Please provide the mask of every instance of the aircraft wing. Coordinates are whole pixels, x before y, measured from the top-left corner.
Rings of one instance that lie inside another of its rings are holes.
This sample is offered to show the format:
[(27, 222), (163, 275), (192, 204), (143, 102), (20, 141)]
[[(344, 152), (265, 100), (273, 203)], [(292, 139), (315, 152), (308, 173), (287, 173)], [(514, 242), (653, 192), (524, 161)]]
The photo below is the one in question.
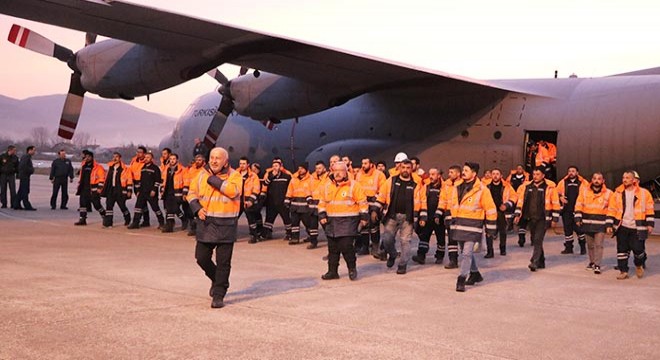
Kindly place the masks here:
[(82, 31), (176, 52), (197, 52), (201, 54), (215, 54), (222, 63), (229, 63), (256, 69), (313, 83), (348, 88), (357, 94), (383, 89), (423, 85), (440, 86), (446, 89), (455, 87), (483, 88), (530, 93), (524, 89), (444, 73), (293, 39), (249, 30), (121, 1), (106, 0), (1, 0), (0, 13)]

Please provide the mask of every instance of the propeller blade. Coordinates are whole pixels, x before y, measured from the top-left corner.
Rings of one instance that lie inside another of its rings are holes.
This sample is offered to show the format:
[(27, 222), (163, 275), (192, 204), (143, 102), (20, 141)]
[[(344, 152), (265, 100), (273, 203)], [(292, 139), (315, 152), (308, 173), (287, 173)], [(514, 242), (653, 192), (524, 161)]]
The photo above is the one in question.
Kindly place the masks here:
[(74, 58), (74, 54), (72, 50), (59, 45), (35, 32), (32, 31), (24, 27), (14, 24), (11, 28), (8, 37), (8, 41), (18, 46), (44, 55), (54, 57), (63, 62), (67, 62)]
[(206, 74), (212, 77), (219, 83), (224, 86), (225, 85), (229, 82), (228, 78), (217, 69), (213, 69), (209, 71)]
[(95, 43), (96, 42), (97, 34), (87, 32), (85, 36), (85, 46), (88, 46)]
[(204, 138), (204, 144), (210, 149), (216, 146), (216, 142), (220, 134), (226, 123), (228, 117), (233, 110), (234, 105), (230, 97), (223, 95), (218, 110), (214, 116), (210, 124), (206, 134)]
[(71, 141), (78, 123), (83, 103), (85, 91), (81, 83), (81, 75), (74, 72), (71, 76), (69, 91), (66, 97), (60, 121), (58, 132), (58, 136)]

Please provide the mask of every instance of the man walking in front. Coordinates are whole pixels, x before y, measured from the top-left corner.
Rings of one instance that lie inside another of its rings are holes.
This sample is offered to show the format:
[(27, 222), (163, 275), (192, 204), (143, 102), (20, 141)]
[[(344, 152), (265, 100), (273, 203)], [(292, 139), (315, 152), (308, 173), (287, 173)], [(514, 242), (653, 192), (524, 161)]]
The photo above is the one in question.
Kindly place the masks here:
[[(426, 256), (429, 250), (431, 234), (435, 233), (437, 248), (435, 254), (435, 264), (442, 264), (445, 254), (445, 229), (444, 222), (439, 220), (439, 214), (436, 221), (428, 220), (424, 226), (419, 226), (418, 230), (419, 242), (417, 254), (412, 257), (412, 260), (420, 264), (425, 264)], [(438, 208), (440, 193), (442, 189), (442, 180), (439, 172), (437, 168), (430, 168), (428, 172), (429, 176), (429, 184), (425, 186), (427, 211), (428, 214), (435, 214)]]
[(100, 196), (104, 187), (105, 175), (105, 171), (101, 165), (94, 160), (94, 154), (88, 150), (82, 150), (83, 157), (77, 193), (75, 194), (79, 195), (79, 220), (73, 225), (80, 226), (86, 226), (87, 213), (91, 211), (92, 206), (98, 211), (104, 220), (106, 212), (101, 205)]
[(52, 162), (50, 174), (49, 178), (53, 186), (52, 195), (50, 201), (51, 209), (55, 211), (56, 207), (57, 196), (61, 189), (62, 194), (61, 197), (60, 209), (67, 209), (68, 197), (68, 182), (72, 182), (74, 177), (73, 167), (71, 161), (66, 156), (66, 151), (63, 149), (58, 152), (58, 158)]
[(514, 222), (520, 226), (527, 228), (531, 235), (531, 240), (533, 248), (533, 253), (528, 267), (533, 273), (538, 269), (545, 269), (545, 260), (543, 246), (543, 242), (546, 230), (550, 225), (550, 220), (554, 224), (558, 223), (559, 213), (559, 202), (557, 193), (553, 183), (545, 179), (545, 169), (542, 167), (536, 167), (532, 174), (532, 181), (524, 184), (518, 189)]
[[(506, 256), (506, 244), (508, 223), (510, 222), (517, 198), (517, 195), (513, 188), (506, 181), (502, 179), (502, 174), (500, 169), (494, 168), (491, 172), (491, 181), (487, 186), (490, 191), (497, 210), (497, 232), (499, 235), (499, 243), (500, 255)], [(484, 258), (494, 258), (494, 249), (493, 247), (494, 237), (486, 236), (487, 248), (487, 253)]]
[[(239, 172), (229, 167), (229, 155), (225, 149), (218, 147), (210, 151), (210, 158), (208, 164), (191, 183), (187, 199), (189, 201), (192, 213), (196, 215), (198, 223), (196, 235), (196, 242), (195, 256), (197, 263), (212, 282), (210, 293), (213, 299), (211, 304), (212, 308), (224, 308), (224, 298), (228, 289), (233, 249), (237, 236), (237, 222), (240, 209), (242, 178)], [(214, 249), (216, 253), (216, 260), (214, 264), (212, 257)]]
[(108, 163), (108, 169), (102, 193), (102, 196), (106, 198), (106, 213), (103, 222), (103, 227), (113, 227), (113, 222), (114, 206), (116, 202), (119, 207), (124, 219), (124, 226), (130, 225), (130, 212), (126, 205), (126, 201), (132, 197), (133, 187), (133, 182), (131, 172), (127, 165), (122, 162), (120, 153), (114, 151), (112, 161)]
[(448, 196), (449, 201), (447, 213), (444, 219), (450, 224), (451, 238), (459, 243), (462, 257), (460, 265), (460, 272), (457, 280), (456, 291), (465, 292), (465, 285), (471, 285), (484, 280), (479, 272), (473, 252), (475, 247), (482, 239), (484, 225), (488, 236), (494, 236), (496, 230), (497, 210), (489, 190), (478, 178), (479, 164), (471, 162), (466, 162), (463, 167), (462, 174), (462, 184), (452, 187)]
[(574, 166), (569, 166), (567, 175), (557, 183), (557, 191), (560, 203), (562, 207), (560, 212), (565, 236), (564, 249), (560, 254), (573, 254), (574, 232), (578, 235), (578, 241), (580, 249), (580, 255), (586, 255), (586, 242), (584, 233), (576, 225), (574, 215), (576, 201), (581, 187), (588, 187), (589, 183), (579, 175), (578, 167)]

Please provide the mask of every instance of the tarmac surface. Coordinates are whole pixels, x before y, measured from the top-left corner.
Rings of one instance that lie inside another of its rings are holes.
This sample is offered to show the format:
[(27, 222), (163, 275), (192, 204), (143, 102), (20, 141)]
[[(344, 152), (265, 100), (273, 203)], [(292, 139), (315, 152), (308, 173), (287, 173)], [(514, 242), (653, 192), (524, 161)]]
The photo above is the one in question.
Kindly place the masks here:
[[(120, 225), (103, 230), (98, 213), (90, 214), (88, 227), (74, 227), (78, 198), (71, 195), (68, 210), (49, 210), (50, 184), (45, 176), (34, 176), (31, 197), (35, 212), (0, 209), (0, 359), (142, 358), (307, 359), (654, 359), (660, 343), (660, 242), (657, 235), (647, 241), (648, 265), (644, 278), (635, 278), (633, 265), (630, 279), (617, 281), (615, 240), (607, 238), (603, 274), (597, 276), (585, 270), (587, 256), (561, 254), (563, 236), (548, 232), (546, 242), (547, 269), (532, 274), (527, 268), (531, 247), (518, 248), (515, 235), (509, 235), (508, 255), (487, 259), (477, 253), (477, 261), (485, 280), (463, 293), (454, 292), (457, 272), (433, 264), (432, 251), (425, 265), (410, 264), (408, 275), (399, 275), (368, 255), (358, 258), (358, 281), (349, 281), (343, 260), (339, 280), (323, 281), (319, 277), (328, 269), (322, 258), (327, 249), (323, 241), (319, 249), (306, 250), (304, 245), (289, 246), (281, 239), (247, 245), (247, 224), (241, 219), (225, 309), (210, 309), (209, 282), (194, 261), (194, 240), (183, 233), (162, 234), (154, 228), (129, 231)], [(281, 225), (274, 235), (284, 235)]]

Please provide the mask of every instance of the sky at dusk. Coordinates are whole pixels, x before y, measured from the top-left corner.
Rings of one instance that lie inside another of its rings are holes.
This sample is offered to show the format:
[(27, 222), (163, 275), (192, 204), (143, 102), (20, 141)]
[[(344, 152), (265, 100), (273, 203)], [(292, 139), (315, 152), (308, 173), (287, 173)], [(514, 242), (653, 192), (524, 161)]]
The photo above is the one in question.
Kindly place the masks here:
[[(135, 0), (134, 2), (209, 20), (351, 51), (477, 79), (540, 78), (552, 77), (555, 69), (562, 78), (574, 73), (581, 77), (596, 77), (660, 66), (660, 3), (651, 1), (481, 1), (448, 2), (411, 0), (402, 2), (362, 1), (308, 1), (290, 0), (268, 1), (220, 1), (198, 0), (176, 1)], [(0, 94), (16, 98), (67, 92), (70, 72), (64, 63), (17, 47), (5, 40), (12, 23), (25, 26), (75, 51), (84, 45), (84, 33), (0, 15), (0, 55)], [(213, 90), (217, 85), (213, 79), (204, 76), (187, 83), (152, 95), (150, 101), (140, 97), (130, 103), (146, 110), (176, 117), (198, 96)], [(229, 78), (237, 75), (237, 68), (227, 65), (221, 68)]]

